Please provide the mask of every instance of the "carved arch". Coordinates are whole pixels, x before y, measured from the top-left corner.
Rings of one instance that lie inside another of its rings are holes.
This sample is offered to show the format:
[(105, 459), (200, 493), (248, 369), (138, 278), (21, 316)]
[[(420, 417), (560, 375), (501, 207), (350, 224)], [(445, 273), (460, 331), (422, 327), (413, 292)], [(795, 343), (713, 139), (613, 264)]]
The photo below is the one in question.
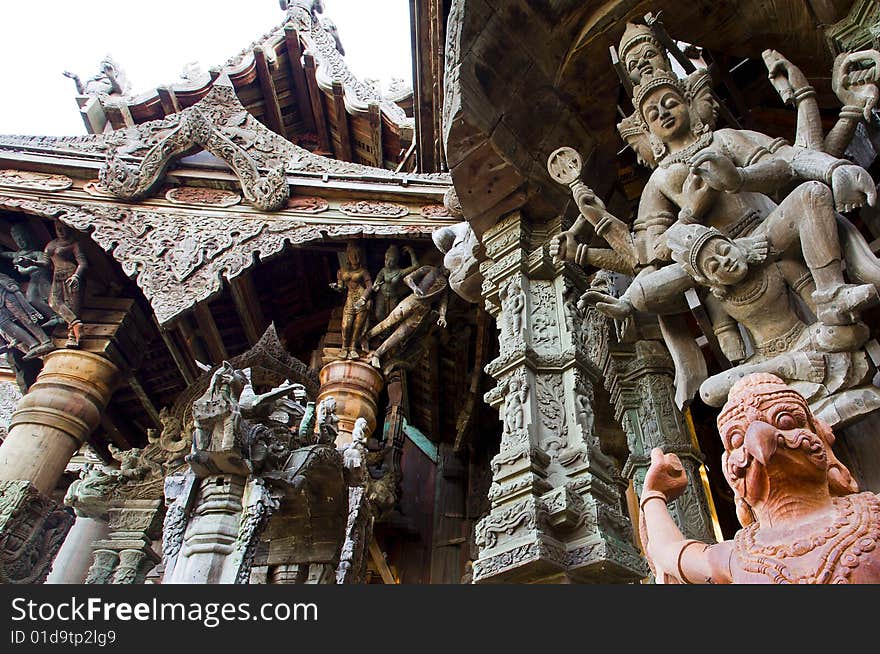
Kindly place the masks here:
[(212, 121), (212, 115), (203, 111), (202, 105), (211, 104), (216, 95), (212, 93), (199, 103), (177, 115), (177, 125), (155, 142), (140, 162), (134, 165), (126, 163), (120, 155), (120, 148), (112, 145), (108, 152), (106, 163), (100, 171), (100, 180), (108, 190), (119, 197), (129, 199), (141, 198), (149, 193), (162, 178), (170, 163), (177, 158), (200, 147), (229, 164), (239, 180), (244, 197), (255, 206), (265, 211), (272, 211), (284, 208), (289, 198), (289, 189), (286, 178), (284, 162), (269, 169), (265, 176), (261, 176), (257, 163), (246, 151), (221, 132), (221, 127)]

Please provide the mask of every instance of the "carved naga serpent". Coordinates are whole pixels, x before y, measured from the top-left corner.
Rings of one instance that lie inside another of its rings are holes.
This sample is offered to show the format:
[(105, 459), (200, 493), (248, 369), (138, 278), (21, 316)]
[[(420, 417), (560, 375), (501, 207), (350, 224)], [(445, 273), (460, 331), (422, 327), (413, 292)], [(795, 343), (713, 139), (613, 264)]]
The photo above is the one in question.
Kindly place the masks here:
[(245, 151), (216, 129), (205, 115), (197, 109), (181, 116), (179, 126), (153, 146), (138, 165), (127, 164), (119, 155), (115, 147), (109, 150), (106, 163), (99, 172), (100, 182), (113, 194), (126, 199), (142, 198), (155, 186), (172, 160), (199, 146), (228, 163), (239, 179), (245, 198), (256, 207), (265, 211), (275, 211), (285, 206), (290, 196), (283, 164), (268, 170), (265, 176), (261, 176), (255, 161)]

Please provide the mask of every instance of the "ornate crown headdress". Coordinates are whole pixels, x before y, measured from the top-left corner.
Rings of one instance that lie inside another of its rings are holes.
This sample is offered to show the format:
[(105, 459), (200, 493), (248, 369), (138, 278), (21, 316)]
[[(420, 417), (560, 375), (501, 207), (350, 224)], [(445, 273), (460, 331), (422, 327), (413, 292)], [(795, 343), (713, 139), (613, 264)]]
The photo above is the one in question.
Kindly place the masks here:
[(727, 238), (722, 232), (715, 228), (699, 224), (675, 224), (665, 232), (667, 246), (670, 248), (672, 258), (681, 265), (684, 269), (694, 280), (703, 285), (710, 285), (708, 280), (703, 273), (697, 262), (700, 251), (706, 243), (713, 238), (718, 237)]
[(679, 79), (674, 73), (662, 70), (658, 70), (650, 74), (643, 76), (641, 82), (633, 88), (633, 98), (632, 102), (637, 114), (641, 119), (641, 112), (640, 110), (642, 102), (647, 95), (654, 90), (661, 87), (666, 86), (672, 87), (684, 98), (689, 101), (690, 97), (689, 90), (684, 80)]
[(645, 42), (650, 42), (656, 46), (661, 53), (665, 53), (665, 49), (655, 36), (650, 27), (641, 24), (627, 23), (625, 30), (621, 38), (618, 48), (620, 58), (624, 59), (627, 52), (640, 43)]

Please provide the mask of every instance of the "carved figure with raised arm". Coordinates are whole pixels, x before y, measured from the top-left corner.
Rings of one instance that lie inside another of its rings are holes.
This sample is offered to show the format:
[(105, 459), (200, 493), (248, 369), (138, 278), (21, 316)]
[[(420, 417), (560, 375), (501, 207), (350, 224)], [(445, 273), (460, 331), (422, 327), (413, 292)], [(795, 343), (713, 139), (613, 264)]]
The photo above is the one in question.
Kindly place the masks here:
[(374, 314), (377, 321), (384, 320), (406, 294), (408, 290), (403, 281), (404, 277), (418, 268), (419, 264), (417, 256), (413, 248), (407, 245), (402, 248), (410, 258), (410, 265), (404, 269), (399, 266), (400, 249), (397, 245), (391, 244), (386, 251), (384, 261), (384, 267), (378, 272), (371, 288), (370, 295), (375, 294), (376, 298), (374, 304)]
[(44, 317), (43, 328), (50, 328), (64, 322), (48, 304), (51, 285), (51, 263), (43, 251), (35, 246), (33, 236), (27, 224), (23, 222), (12, 223), (10, 233), (18, 249), (10, 252), (0, 252), (0, 257), (11, 261), (17, 272), (28, 279), (27, 288), (25, 294), (29, 303)]
[[(703, 300), (721, 350), (734, 367), (709, 377), (700, 385), (700, 396), (708, 405), (721, 406), (733, 384), (745, 375), (756, 372), (773, 372), (795, 386), (826, 421), (837, 425), (865, 411), (880, 407), (880, 394), (870, 381), (874, 370), (867, 353), (859, 347), (868, 337), (868, 327), (863, 324), (829, 327), (819, 322), (807, 324), (794, 305), (798, 296), (808, 308), (813, 309), (813, 278), (801, 263), (780, 258), (769, 239), (757, 236), (732, 239), (712, 227), (678, 224), (669, 229), (667, 239), (673, 258), (679, 265), (666, 266), (649, 276), (636, 279), (619, 298), (595, 289), (588, 290), (581, 299), (583, 303), (593, 304), (606, 315), (622, 320), (636, 312), (662, 311), (664, 307), (652, 303), (659, 298), (669, 298), (676, 289), (681, 293), (695, 283), (710, 290)], [(751, 353), (747, 358), (740, 325), (748, 336)]]
[(742, 378), (733, 388), (717, 422), (724, 449), (720, 466), (735, 495), (738, 516), (743, 526), (731, 540), (710, 544), (684, 538), (665, 505), (682, 494), (688, 482), (679, 457), (654, 448), (640, 500), (643, 542), (658, 581), (689, 583), (880, 583), (880, 497), (871, 492), (860, 492), (848, 469), (833, 454), (834, 433), (823, 421), (813, 415), (803, 397), (773, 374), (759, 373)]
[[(555, 258), (634, 275), (652, 313), (659, 314), (661, 329), (676, 365), (677, 403), (686, 403), (703, 380), (705, 366), (687, 365), (698, 352), (673, 334), (671, 315), (688, 311), (682, 293), (700, 282), (667, 267), (673, 262), (667, 233), (675, 225), (703, 224), (732, 239), (750, 238), (765, 242), (775, 265), (790, 272), (807, 270), (814, 286), (805, 300), (823, 327), (821, 349), (827, 352), (856, 351), (869, 335), (860, 321), (861, 311), (880, 302), (880, 264), (857, 229), (837, 211), (845, 212), (876, 201), (877, 189), (867, 170), (826, 151), (838, 151), (842, 132), (823, 138), (812, 91), (801, 72), (775, 51), (764, 52), (770, 78), (782, 97), (794, 103), (798, 111), (798, 132), (793, 146), (755, 131), (739, 129), (714, 129), (714, 114), (707, 109), (715, 102), (702, 85), (697, 92), (691, 77), (683, 81), (670, 72), (661, 58), (634, 55), (630, 68), (639, 72), (633, 92), (634, 114), (621, 123), (621, 132), (646, 164), (656, 166), (643, 191), (632, 226), (608, 212), (601, 200), (580, 180), (581, 156), (569, 148), (560, 148), (549, 158), (548, 169), (557, 182), (569, 185), (580, 213), (572, 227), (553, 238), (549, 250)], [(867, 107), (876, 88), (876, 73), (853, 75), (854, 62), (838, 60), (836, 77), (859, 85), (858, 98)], [(610, 248), (590, 248), (587, 241), (595, 234), (605, 239)], [(788, 191), (778, 204), (770, 197)], [(863, 52), (854, 61), (874, 60)], [(768, 279), (756, 271), (755, 279)]]

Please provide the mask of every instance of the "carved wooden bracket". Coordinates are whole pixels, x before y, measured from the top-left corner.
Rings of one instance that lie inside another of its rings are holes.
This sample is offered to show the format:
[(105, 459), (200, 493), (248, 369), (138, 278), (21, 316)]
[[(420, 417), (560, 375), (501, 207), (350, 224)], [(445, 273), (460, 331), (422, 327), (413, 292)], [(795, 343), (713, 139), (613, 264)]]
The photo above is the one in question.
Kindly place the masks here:
[(221, 291), (223, 279), (230, 280), (254, 265), (255, 255), (262, 261), (282, 252), (286, 244), (296, 245), (329, 239), (344, 239), (368, 235), (392, 238), (429, 237), (437, 224), (334, 224), (313, 222), (282, 215), (264, 217), (238, 213), (206, 215), (195, 212), (167, 211), (100, 203), (80, 203), (76, 205), (0, 196), (0, 207), (45, 217), (57, 218), (69, 226), (86, 233), (119, 262), (125, 274), (134, 279), (150, 302), (158, 321), (164, 324)]
[(265, 175), (261, 175), (256, 161), (241, 147), (228, 138), (212, 120), (212, 115), (203, 111), (200, 104), (211, 104), (210, 100), (217, 95), (212, 93), (199, 103), (179, 114), (178, 125), (155, 142), (140, 162), (134, 165), (127, 164), (120, 156), (118, 148), (112, 146), (107, 155), (107, 162), (100, 172), (100, 178), (103, 185), (114, 194), (122, 198), (131, 199), (143, 197), (160, 181), (172, 160), (200, 146), (228, 164), (238, 177), (245, 198), (255, 206), (266, 211), (273, 211), (284, 207), (290, 197), (283, 162), (269, 169)]
[(375, 88), (359, 80), (348, 67), (343, 57), (337, 49), (333, 36), (321, 24), (317, 17), (310, 11), (308, 2), (291, 2), (287, 10), (290, 21), (302, 37), (308, 48), (309, 53), (314, 56), (317, 64), (316, 77), (318, 83), (326, 92), (331, 93), (334, 80), (342, 83), (346, 108), (355, 113), (367, 113), (371, 104), (378, 104), (383, 115), (392, 122), (402, 128), (414, 129), (414, 119), (407, 116), (404, 110), (394, 102), (381, 96)]

